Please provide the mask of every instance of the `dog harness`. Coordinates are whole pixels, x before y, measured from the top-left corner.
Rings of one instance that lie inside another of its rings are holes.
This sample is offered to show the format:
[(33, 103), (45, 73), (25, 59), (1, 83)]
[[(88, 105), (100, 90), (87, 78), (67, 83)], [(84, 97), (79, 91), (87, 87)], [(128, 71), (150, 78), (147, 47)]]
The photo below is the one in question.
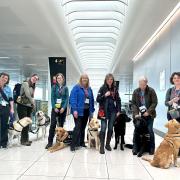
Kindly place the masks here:
[(91, 133), (93, 130), (94, 132), (99, 130), (97, 129), (95, 129), (90, 126), (92, 125), (88, 125), (91, 127), (89, 128), (88, 129), (88, 130), (91, 136), (93, 137), (92, 133)]
[[(17, 123), (23, 128), (24, 128), (24, 127), (20, 122), (18, 119)], [(23, 132), (21, 131), (20, 131), (14, 128), (14, 125), (12, 129), (9, 130), (15, 130), (17, 132)]]

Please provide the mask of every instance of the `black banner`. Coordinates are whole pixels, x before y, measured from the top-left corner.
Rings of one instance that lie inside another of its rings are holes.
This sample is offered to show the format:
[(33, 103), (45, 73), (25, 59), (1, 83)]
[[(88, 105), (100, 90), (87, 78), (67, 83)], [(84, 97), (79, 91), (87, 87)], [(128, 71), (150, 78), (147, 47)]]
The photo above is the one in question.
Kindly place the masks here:
[(119, 90), (119, 81), (115, 81), (115, 85), (118, 90)]
[(65, 85), (66, 83), (66, 58), (64, 57), (49, 57), (49, 64), (50, 74), (51, 80), (51, 84), (52, 86), (53, 82), (55, 83), (53, 80), (55, 75), (58, 73), (62, 73), (64, 75), (65, 79)]

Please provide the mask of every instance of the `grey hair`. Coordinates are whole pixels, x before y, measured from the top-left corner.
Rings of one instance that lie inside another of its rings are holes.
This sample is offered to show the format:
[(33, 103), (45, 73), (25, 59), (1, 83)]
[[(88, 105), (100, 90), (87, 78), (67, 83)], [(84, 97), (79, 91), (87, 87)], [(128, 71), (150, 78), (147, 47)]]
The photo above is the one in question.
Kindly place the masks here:
[(146, 76), (140, 76), (139, 79), (139, 81), (143, 81), (148, 82), (148, 80)]

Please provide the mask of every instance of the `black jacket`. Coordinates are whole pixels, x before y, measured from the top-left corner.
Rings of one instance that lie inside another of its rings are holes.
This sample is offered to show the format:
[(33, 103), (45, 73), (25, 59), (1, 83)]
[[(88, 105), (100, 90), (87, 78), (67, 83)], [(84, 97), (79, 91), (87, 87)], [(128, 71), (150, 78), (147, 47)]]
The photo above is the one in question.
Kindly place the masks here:
[[(110, 90), (108, 88), (106, 85), (102, 85), (98, 92), (98, 94), (96, 100), (99, 104), (99, 106), (103, 108), (105, 112), (105, 117), (107, 113), (108, 101), (108, 97), (105, 97), (105, 93)], [(116, 105), (115, 108), (116, 108), (115, 111), (117, 112), (121, 112), (121, 100), (119, 94), (119, 93), (116, 87), (114, 87), (113, 90), (115, 95), (114, 96), (114, 101)]]

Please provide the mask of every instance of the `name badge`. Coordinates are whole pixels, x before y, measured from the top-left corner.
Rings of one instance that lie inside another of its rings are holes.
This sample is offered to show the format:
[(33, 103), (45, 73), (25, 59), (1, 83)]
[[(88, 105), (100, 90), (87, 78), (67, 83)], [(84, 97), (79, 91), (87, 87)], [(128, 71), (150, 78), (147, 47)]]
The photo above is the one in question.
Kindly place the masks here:
[(6, 101), (2, 101), (1, 105), (2, 103), (2, 106), (6, 106), (7, 105)]
[(62, 100), (63, 99), (57, 99), (56, 102), (57, 104), (61, 104)]
[(144, 106), (139, 107), (140, 112), (142, 110), (147, 110), (146, 106), (142, 105)]
[(86, 97), (85, 104), (89, 104), (90, 102), (88, 98), (87, 99)]

